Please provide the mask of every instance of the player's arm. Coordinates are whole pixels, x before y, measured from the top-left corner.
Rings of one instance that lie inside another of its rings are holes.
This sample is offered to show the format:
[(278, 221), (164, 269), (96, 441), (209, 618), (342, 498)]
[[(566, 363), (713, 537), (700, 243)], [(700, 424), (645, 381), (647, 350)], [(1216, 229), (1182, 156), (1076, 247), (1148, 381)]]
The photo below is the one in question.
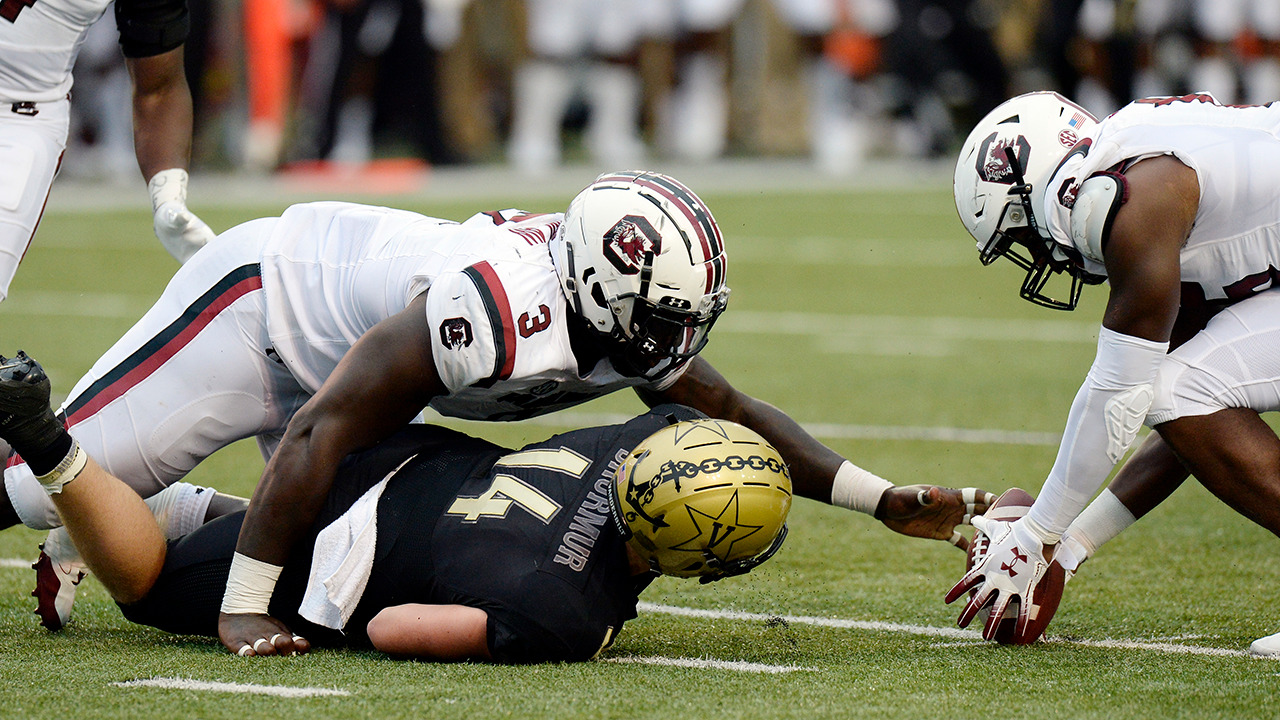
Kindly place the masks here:
[(159, 172), (173, 168), (187, 170), (191, 151), (193, 116), (192, 101), (183, 66), (183, 46), (153, 56), (125, 58), (133, 86), (134, 142), (139, 167), (144, 178), (149, 181)]
[[(992, 539), (984, 559), (972, 567), (944, 597), (948, 604), (976, 587), (960, 616), (959, 625), (966, 626), (980, 608), (990, 603), (990, 617), (999, 618), (1012, 601), (1032, 597), (1041, 578), (1045, 576), (1059, 541), (1134, 441), (1145, 420), (1153, 398), (1153, 385), (1158, 367), (1166, 353), (1180, 298), (1180, 250), (1191, 230), (1199, 203), (1199, 182), (1193, 170), (1171, 157), (1163, 156), (1142, 161), (1126, 172), (1129, 199), (1118, 211), (1104, 251), (1111, 290), (1094, 362), (1070, 409), (1057, 457), (1036, 501), (1026, 516), (1014, 523), (976, 519), (974, 525)], [(1031, 621), (1021, 602), (1017, 631), (1020, 635)], [(1160, 491), (1132, 488), (1136, 502), (1148, 491), (1147, 502), (1158, 498)], [(997, 624), (989, 621), (983, 635), (992, 638)], [(1122, 503), (1110, 503), (1113, 512)], [(1114, 497), (1103, 493), (1104, 503)], [(1143, 459), (1161, 460), (1158, 454)]]
[(772, 444), (788, 463), (795, 494), (871, 514), (895, 531), (911, 536), (948, 540), (963, 547), (968, 543), (956, 530), (957, 525), (967, 521), (969, 516), (984, 512), (993, 495), (972, 489), (958, 490), (926, 485), (897, 486), (854, 465), (816, 439), (777, 407), (738, 391), (702, 357), (695, 357), (681, 377), (669, 388), (660, 392), (643, 389), (636, 390), (643, 401), (651, 407), (668, 401), (695, 408), (708, 416), (737, 422), (758, 432)]
[[(334, 480), (339, 462), (349, 453), (372, 446), (412, 420), (419, 411), (444, 390), (432, 358), (429, 332), (424, 313), (426, 293), (411, 301), (405, 310), (375, 325), (355, 343), (317, 393), (295, 414), (253, 494), (239, 537), (219, 625), (220, 637), (229, 650), (250, 654), (242, 649), (246, 644), (254, 654), (288, 653), (294, 649), (287, 627), (265, 614), (270, 593), (291, 549), (313, 523)], [(269, 640), (278, 632), (282, 636), (272, 647), (252, 648), (260, 638)]]
[(186, 202), (189, 160), (192, 142), (193, 111), (190, 91), (185, 77), (183, 47), (189, 30), (189, 15), (185, 0), (116, 0), (116, 17), (133, 91), (133, 116), (135, 152), (143, 178), (147, 181), (153, 209), (153, 229), (166, 250), (182, 263), (215, 236), (211, 228), (187, 209)]
[(1199, 184), (1195, 172), (1170, 155), (1141, 161), (1127, 172), (1129, 200), (1117, 213), (1111, 235), (1104, 249), (1111, 291), (1100, 331), (1097, 356), (1070, 409), (1058, 455), (1038, 499), (1026, 519), (1046, 545), (1052, 545), (1087, 503), (1131, 445), (1142, 426), (1152, 400), (1153, 384), (1158, 366), (1166, 355), (1181, 296), (1180, 251), (1189, 234), (1198, 208)]
[(395, 657), (418, 658), (442, 661), (491, 660), (487, 639), (488, 614), (482, 609), (461, 605), (404, 604), (383, 609), (367, 625), (367, 634), (374, 648)]

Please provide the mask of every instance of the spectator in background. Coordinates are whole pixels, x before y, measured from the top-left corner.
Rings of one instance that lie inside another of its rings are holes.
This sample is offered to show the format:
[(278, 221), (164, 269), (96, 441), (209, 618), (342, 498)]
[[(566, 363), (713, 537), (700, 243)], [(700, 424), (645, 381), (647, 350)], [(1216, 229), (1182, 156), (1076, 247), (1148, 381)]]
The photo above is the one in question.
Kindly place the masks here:
[(635, 64), (643, 30), (640, 13), (642, 4), (626, 0), (526, 0), (528, 57), (517, 69), (513, 83), (512, 123), (508, 153), (510, 163), (523, 173), (539, 173), (559, 165), (561, 158), (561, 127), (571, 103), (582, 89), (587, 105), (586, 145), (595, 163), (612, 166), (634, 166), (640, 164), (646, 153), (639, 131), (641, 87)]
[(967, 127), (1005, 99), (1010, 80), (1004, 60), (996, 49), (992, 36), (999, 18), (980, 0), (898, 0), (900, 21), (885, 41), (884, 60), (894, 81), (887, 99), (894, 113), (905, 118), (895, 139), (901, 151), (913, 155), (937, 156), (957, 142), (955, 126)]
[(76, 95), (71, 111), (68, 145), (71, 151), (65, 158), (63, 171), (77, 177), (125, 180), (137, 172), (132, 138), (129, 78), (119, 46), (119, 33), (113, 13), (106, 13), (88, 29), (72, 72)]
[(440, 4), (406, 0), (325, 0), (323, 22), (311, 38), (300, 91), (299, 138), (290, 155), (295, 159), (319, 159), (361, 164), (373, 158), (379, 145), (396, 155), (417, 157), (439, 163), (452, 161), (454, 155), (441, 139), (436, 87), (436, 49), (428, 40), (437, 16), (431, 11)]
[(743, 0), (656, 0), (645, 4), (649, 31), (655, 38), (672, 43), (674, 50), (674, 82), (664, 97), (659, 98), (655, 132), (657, 145), (666, 153), (685, 160), (706, 161), (721, 157), (728, 143), (730, 116), (730, 94), (728, 85), (731, 61), (730, 35), (733, 23), (742, 9)]
[[(4, 1), (0, 5), (0, 188), (0, 301), (7, 297), (9, 285), (35, 233), (68, 140), (72, 68), (89, 28), (106, 12), (108, 0), (94, 0), (75, 4)], [(187, 176), (192, 127), (191, 100), (183, 69), (183, 46), (188, 30), (188, 15), (184, 0), (163, 0), (145, 5), (134, 0), (118, 0), (115, 9), (122, 46), (132, 84), (135, 154), (152, 199), (155, 232), (166, 249), (182, 263), (213, 237), (213, 231), (186, 208)]]
[(829, 174), (848, 174), (860, 167), (871, 146), (872, 122), (885, 111), (881, 90), (875, 83), (880, 66), (881, 41), (896, 29), (900, 16), (892, 0), (772, 0), (783, 21), (800, 37), (803, 73), (808, 76), (809, 92), (808, 114), (811, 153), (816, 166)]

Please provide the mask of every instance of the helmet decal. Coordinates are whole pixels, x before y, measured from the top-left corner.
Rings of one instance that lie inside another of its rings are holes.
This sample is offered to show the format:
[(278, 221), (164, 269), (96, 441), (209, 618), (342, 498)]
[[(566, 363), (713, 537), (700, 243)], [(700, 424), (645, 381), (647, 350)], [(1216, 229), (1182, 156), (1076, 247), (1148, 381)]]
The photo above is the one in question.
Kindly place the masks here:
[(603, 241), (604, 255), (619, 273), (626, 275), (635, 275), (645, 266), (646, 256), (661, 254), (661, 236), (645, 217), (637, 215), (626, 215), (604, 234)]
[(977, 156), (977, 172), (980, 179), (984, 181), (1012, 185), (1015, 180), (1015, 174), (1006, 154), (1006, 148), (1014, 148), (1018, 161), (1022, 168), (1027, 168), (1031, 149), (1025, 137), (1019, 134), (1015, 139), (1002, 138), (998, 139), (999, 132), (993, 132), (983, 141)]
[(668, 481), (674, 481), (678, 492), (680, 475), (670, 461), (661, 467), (659, 473), (638, 483), (635, 476), (637, 469), (650, 452), (646, 450), (639, 455), (627, 474), (626, 483), (624, 518), (630, 523), (639, 517), (651, 524), (654, 529), (668, 526), (661, 516), (655, 518), (646, 513), (645, 506), (652, 501), (657, 487)]
[(695, 535), (671, 547), (675, 550), (689, 550), (700, 553), (704, 548), (719, 556), (729, 557), (735, 543), (745, 540), (761, 530), (764, 525), (748, 525), (740, 522), (739, 493), (735, 491), (723, 508), (715, 516), (691, 506), (685, 506), (695, 530)]

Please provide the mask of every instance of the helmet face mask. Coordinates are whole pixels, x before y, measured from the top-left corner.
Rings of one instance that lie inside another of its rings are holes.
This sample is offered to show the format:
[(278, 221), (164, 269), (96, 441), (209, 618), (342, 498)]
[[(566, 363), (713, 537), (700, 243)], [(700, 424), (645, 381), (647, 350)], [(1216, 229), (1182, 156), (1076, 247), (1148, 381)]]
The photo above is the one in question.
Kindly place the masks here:
[[(1019, 295), (1036, 304), (1055, 309), (1070, 310), (1076, 307), (1083, 285), (1099, 283), (1105, 278), (1086, 272), (1078, 250), (1054, 241), (1037, 221), (1037, 209), (1043, 207), (1047, 182), (1082, 134), (1087, 133), (1097, 122), (1089, 113), (1055, 92), (1035, 92), (1016, 97), (997, 107), (975, 127), (966, 140), (957, 163), (953, 188), (957, 210), (963, 223), (977, 241), (981, 264), (988, 265), (1005, 256), (1026, 272)], [(1045, 292), (1050, 280), (1063, 273), (1071, 279), (1066, 299), (1057, 299)]]
[(657, 173), (628, 171), (601, 175), (573, 200), (550, 247), (563, 290), (572, 308), (592, 329), (619, 372), (654, 380), (679, 367), (704, 347), (711, 327), (726, 307), (729, 291), (725, 283), (727, 260), (719, 230), (704, 203), (676, 180)]
[(755, 432), (731, 422), (705, 419), (678, 423), (658, 431), (637, 446), (617, 470), (612, 495), (614, 519), (630, 547), (653, 571), (680, 577), (699, 577), (704, 583), (747, 572), (777, 553), (786, 535), (786, 517), (791, 503), (791, 483), (787, 468), (777, 451)]

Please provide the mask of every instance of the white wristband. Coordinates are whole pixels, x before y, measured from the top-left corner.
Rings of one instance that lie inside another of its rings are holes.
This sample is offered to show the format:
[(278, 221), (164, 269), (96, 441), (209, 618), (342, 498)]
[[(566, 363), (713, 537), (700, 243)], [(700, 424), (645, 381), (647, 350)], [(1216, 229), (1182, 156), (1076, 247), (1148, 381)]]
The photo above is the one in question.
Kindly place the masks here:
[(837, 471), (832, 485), (831, 504), (868, 514), (873, 515), (885, 490), (894, 487), (894, 484), (859, 467), (846, 460)]
[(78, 443), (73, 437), (71, 449), (60, 463), (48, 473), (36, 477), (48, 495), (60, 494), (64, 486), (77, 478), (87, 465), (88, 456), (81, 448)]
[(243, 554), (236, 552), (233, 557), (221, 608), (221, 613), (232, 614), (268, 614), (269, 603), (282, 567), (263, 562)]
[(164, 204), (176, 201), (185, 206), (187, 196), (188, 174), (186, 170), (179, 168), (173, 168), (157, 172), (148, 183), (148, 188), (152, 203), (153, 213)]

